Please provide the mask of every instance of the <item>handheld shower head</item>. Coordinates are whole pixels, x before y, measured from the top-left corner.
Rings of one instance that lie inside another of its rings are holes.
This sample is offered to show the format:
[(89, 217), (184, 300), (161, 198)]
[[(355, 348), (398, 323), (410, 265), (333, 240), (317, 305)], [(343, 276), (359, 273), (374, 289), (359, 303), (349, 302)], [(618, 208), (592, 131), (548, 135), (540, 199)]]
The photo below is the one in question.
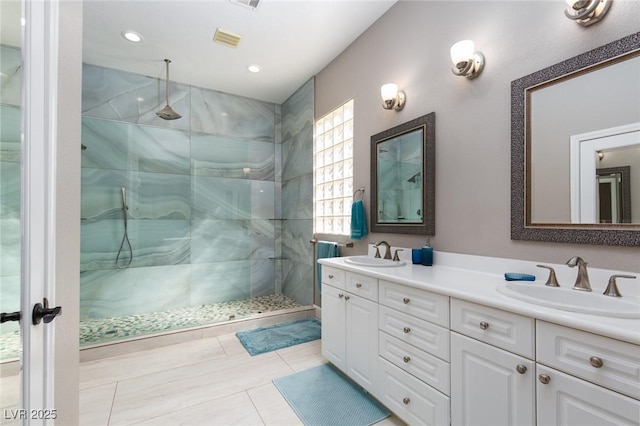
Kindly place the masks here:
[(169, 102), (169, 63), (172, 62), (168, 59), (164, 59), (166, 66), (166, 106), (161, 110), (155, 113), (157, 116), (165, 120), (173, 120), (181, 118), (182, 116), (176, 112), (170, 107)]

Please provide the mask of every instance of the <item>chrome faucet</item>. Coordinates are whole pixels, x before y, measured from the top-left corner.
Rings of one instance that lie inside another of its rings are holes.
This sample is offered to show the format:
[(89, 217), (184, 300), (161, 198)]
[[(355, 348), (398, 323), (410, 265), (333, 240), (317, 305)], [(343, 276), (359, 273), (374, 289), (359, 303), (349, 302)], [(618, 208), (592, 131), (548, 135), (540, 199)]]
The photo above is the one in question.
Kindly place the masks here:
[(373, 246), (376, 248), (375, 258), (381, 258), (378, 246), (382, 245), (386, 246), (386, 252), (384, 258), (385, 259), (391, 259), (391, 252), (389, 243), (385, 241), (381, 241), (377, 243)]
[(578, 257), (573, 257), (568, 260), (566, 264), (570, 267), (578, 266), (578, 272), (577, 276), (576, 281), (573, 287), (574, 290), (578, 290), (590, 292), (592, 291), (589, 280), (587, 269), (587, 263), (582, 258)]

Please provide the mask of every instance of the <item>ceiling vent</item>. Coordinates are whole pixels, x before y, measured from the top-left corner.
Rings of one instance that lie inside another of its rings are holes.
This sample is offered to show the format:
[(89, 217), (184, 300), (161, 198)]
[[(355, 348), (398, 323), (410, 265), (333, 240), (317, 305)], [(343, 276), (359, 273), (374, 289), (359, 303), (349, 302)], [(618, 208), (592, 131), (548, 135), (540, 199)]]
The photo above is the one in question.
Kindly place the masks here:
[(241, 40), (241, 36), (237, 34), (224, 30), (217, 28), (213, 39), (216, 42), (233, 48), (237, 48)]
[(257, 8), (261, 0), (229, 0), (230, 3), (238, 5), (254, 10)]

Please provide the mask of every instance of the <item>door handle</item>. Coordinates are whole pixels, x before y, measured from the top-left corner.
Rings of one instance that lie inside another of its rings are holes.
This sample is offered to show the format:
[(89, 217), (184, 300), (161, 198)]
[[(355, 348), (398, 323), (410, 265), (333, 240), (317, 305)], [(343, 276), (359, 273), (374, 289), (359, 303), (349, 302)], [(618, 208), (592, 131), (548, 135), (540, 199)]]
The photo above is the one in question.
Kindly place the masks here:
[(22, 312), (18, 311), (17, 312), (7, 313), (1, 313), (0, 316), (0, 323), (3, 323), (9, 321), (19, 321), (21, 318), (21, 313)]
[(44, 298), (42, 304), (38, 303), (34, 306), (32, 316), (32, 323), (35, 325), (39, 324), (42, 320), (45, 323), (50, 323), (57, 316), (61, 315), (61, 307), (59, 306), (53, 308), (49, 308), (48, 303), (48, 299)]

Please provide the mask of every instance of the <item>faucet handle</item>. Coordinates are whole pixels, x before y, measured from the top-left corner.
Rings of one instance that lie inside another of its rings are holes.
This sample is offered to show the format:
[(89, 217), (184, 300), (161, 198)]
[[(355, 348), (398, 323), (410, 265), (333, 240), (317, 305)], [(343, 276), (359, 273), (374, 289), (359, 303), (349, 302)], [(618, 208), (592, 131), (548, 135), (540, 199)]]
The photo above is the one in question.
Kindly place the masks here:
[(394, 253), (393, 260), (394, 261), (400, 261), (398, 254), (399, 251), (403, 251), (403, 249), (396, 249)]
[(378, 245), (376, 245), (374, 246), (376, 250), (375, 255), (374, 257), (377, 258), (381, 258), (381, 255), (380, 254)]
[(543, 265), (538, 264), (537, 267), (544, 268), (549, 270), (549, 276), (545, 284), (547, 286), (556, 287), (560, 287), (556, 277), (555, 272), (553, 268), (549, 266)]
[(622, 278), (635, 279), (636, 277), (637, 276), (629, 275), (612, 275), (609, 280), (608, 285), (604, 293), (603, 294), (608, 296), (615, 297), (622, 297), (622, 296), (618, 290), (616, 280), (616, 278)]

